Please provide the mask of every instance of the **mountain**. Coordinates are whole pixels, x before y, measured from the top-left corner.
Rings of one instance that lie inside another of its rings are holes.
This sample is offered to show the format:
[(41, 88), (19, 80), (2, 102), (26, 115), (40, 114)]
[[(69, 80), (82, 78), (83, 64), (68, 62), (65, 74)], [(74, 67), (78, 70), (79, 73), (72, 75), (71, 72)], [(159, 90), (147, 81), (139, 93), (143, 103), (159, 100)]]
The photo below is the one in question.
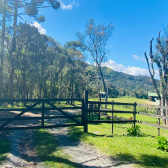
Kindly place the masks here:
[[(155, 92), (155, 90), (152, 84), (151, 79), (150, 77), (144, 76), (135, 76), (120, 72), (115, 71), (107, 67), (102, 67), (102, 71), (105, 79), (108, 83), (110, 85), (116, 86), (114, 87), (119, 90), (126, 90), (124, 91), (130, 92), (128, 95), (132, 95), (130, 93), (133, 92), (143, 91), (144, 92), (147, 94), (147, 92)], [(100, 78), (97, 71), (96, 67), (93, 66), (89, 66), (88, 69), (89, 72), (92, 73), (92, 77), (94, 73), (94, 78), (92, 78), (95, 82), (92, 82), (93, 85), (94, 83), (97, 85), (99, 84), (98, 81)], [(157, 85), (159, 86), (159, 80), (156, 80)]]
[[(106, 79), (111, 83), (117, 88), (123, 88), (127, 90), (131, 91), (135, 89), (142, 89), (147, 92), (155, 92), (155, 90), (152, 84), (151, 79), (150, 77), (144, 76), (135, 76), (120, 72), (118, 72), (106, 67), (103, 67), (102, 69), (105, 79)], [(156, 80), (157, 85), (159, 86), (159, 80)]]

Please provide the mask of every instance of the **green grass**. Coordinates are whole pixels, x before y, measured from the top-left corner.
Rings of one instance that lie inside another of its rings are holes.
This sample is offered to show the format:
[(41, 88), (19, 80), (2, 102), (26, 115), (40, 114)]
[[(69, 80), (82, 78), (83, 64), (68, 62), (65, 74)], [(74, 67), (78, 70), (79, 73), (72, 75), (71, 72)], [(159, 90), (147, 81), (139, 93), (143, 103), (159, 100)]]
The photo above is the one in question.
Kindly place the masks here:
[(35, 141), (36, 146), (36, 150), (40, 158), (44, 163), (47, 168), (73, 168), (80, 167), (79, 165), (71, 161), (70, 162), (70, 157), (66, 154), (64, 154), (62, 150), (57, 144), (57, 142), (53, 135), (47, 132), (47, 131), (43, 129), (38, 129), (40, 130), (36, 130)]
[(4, 140), (0, 139), (0, 165), (5, 161), (8, 153), (9, 153), (10, 147), (10, 142), (8, 140)]
[[(80, 140), (89, 144), (95, 146), (101, 151), (109, 156), (115, 157), (123, 162), (130, 162), (139, 165), (135, 167), (150, 167), (157, 168), (164, 167), (164, 168), (168, 167), (168, 153), (157, 149), (157, 142), (156, 138), (157, 134), (157, 129), (149, 126), (144, 125), (140, 125), (138, 124), (141, 128), (142, 133), (145, 134), (143, 137), (132, 137), (126, 136), (127, 134), (127, 129), (131, 127), (131, 124), (114, 124), (114, 133), (112, 136), (111, 131), (111, 124), (89, 124), (88, 130), (89, 132), (88, 134), (83, 132), (83, 127), (71, 127), (70, 130), (70, 137), (74, 140)], [(161, 135), (168, 137), (168, 132), (166, 131), (161, 130)]]
[[(149, 167), (158, 168), (162, 167), (164, 168), (168, 167), (168, 153), (164, 151), (157, 149), (157, 128), (145, 125), (138, 124), (141, 128), (142, 133), (143, 137), (131, 137), (127, 136), (127, 129), (131, 127), (131, 124), (114, 124), (114, 135), (111, 134), (111, 124), (89, 124), (88, 129), (89, 133), (83, 133), (83, 127), (71, 127), (69, 135), (74, 140), (82, 141), (87, 143), (96, 147), (101, 151), (109, 156), (114, 157), (118, 159), (122, 162), (129, 162), (137, 164), (135, 167)], [(114, 99), (109, 99), (109, 101), (115, 100), (115, 102), (119, 102), (132, 103), (136, 102), (140, 104), (145, 104), (148, 100), (144, 99), (128, 98), (116, 98)], [(151, 123), (156, 124), (157, 118), (137, 114), (136, 117), (137, 120), (145, 121)], [(115, 105), (114, 109), (119, 110), (130, 111), (134, 111), (130, 106), (124, 107), (126, 106), (119, 106)], [(114, 113), (118, 117), (128, 118), (133, 117), (133, 114), (128, 114)], [(161, 129), (161, 136), (168, 137), (168, 131)], [(89, 99), (92, 101), (97, 101), (100, 99)], [(113, 107), (110, 105), (106, 107), (110, 109)], [(101, 117), (102, 120), (107, 119), (105, 118)], [(94, 116), (94, 119), (97, 119), (96, 116)], [(89, 121), (91, 118), (89, 116)], [(110, 113), (107, 115), (111, 115)]]

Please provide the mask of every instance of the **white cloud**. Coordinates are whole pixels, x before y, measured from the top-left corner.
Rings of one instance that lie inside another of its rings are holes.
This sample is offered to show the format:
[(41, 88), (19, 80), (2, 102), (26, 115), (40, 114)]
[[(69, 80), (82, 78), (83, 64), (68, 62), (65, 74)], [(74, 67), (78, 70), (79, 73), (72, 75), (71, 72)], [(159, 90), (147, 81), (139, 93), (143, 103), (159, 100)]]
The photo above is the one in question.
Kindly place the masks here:
[(34, 23), (29, 25), (36, 27), (38, 30), (40, 34), (44, 34), (45, 36), (46, 32), (46, 29), (42, 28), (40, 24), (38, 22), (34, 21)]
[(72, 4), (66, 5), (65, 5), (61, 2), (60, 1), (61, 7), (63, 10), (69, 10), (73, 8), (73, 5)]
[(144, 62), (146, 62), (145, 59), (137, 55), (132, 55), (135, 60), (140, 60)]
[[(104, 63), (102, 63), (102, 66), (108, 67), (113, 70), (116, 71), (125, 73), (136, 76), (142, 75), (147, 76), (149, 76), (149, 72), (148, 69), (141, 68), (137, 67), (129, 67), (131, 66), (126, 67), (121, 64), (117, 64), (115, 61), (111, 60), (108, 61)], [(159, 78), (159, 74), (158, 70), (156, 70), (156, 73), (155, 77), (158, 78)]]

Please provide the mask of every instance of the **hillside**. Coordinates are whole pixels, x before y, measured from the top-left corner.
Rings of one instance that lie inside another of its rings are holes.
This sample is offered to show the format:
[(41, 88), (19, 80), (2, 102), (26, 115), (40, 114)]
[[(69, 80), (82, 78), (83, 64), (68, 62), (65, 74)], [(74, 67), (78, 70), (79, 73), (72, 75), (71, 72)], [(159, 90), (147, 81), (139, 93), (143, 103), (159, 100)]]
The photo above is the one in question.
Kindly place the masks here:
[[(120, 72), (118, 72), (106, 67), (103, 67), (102, 69), (104, 76), (104, 77), (108, 82), (110, 86), (111, 84), (117, 88), (115, 89), (119, 89), (119, 90), (123, 89), (128, 91), (131, 92), (134, 90), (136, 90), (136, 91), (141, 89), (145, 92), (155, 92), (155, 90), (152, 84), (151, 79), (150, 77), (144, 76), (135, 76)], [(89, 66), (89, 70), (96, 73), (96, 68), (92, 66)], [(159, 80), (157, 80), (157, 84), (159, 87)], [(99, 78), (98, 76), (97, 79)]]

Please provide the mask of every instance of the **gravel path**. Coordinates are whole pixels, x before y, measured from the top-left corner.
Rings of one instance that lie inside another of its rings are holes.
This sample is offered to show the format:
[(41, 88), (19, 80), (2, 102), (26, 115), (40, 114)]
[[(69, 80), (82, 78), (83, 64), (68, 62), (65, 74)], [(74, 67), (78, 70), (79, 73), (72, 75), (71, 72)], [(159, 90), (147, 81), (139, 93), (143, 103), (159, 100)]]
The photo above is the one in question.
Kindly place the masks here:
[[(73, 141), (69, 138), (68, 133), (68, 128), (66, 127), (62, 127), (60, 128), (54, 128), (49, 130), (49, 132), (53, 134), (58, 141), (58, 145), (63, 149), (63, 152), (71, 156), (71, 161), (72, 161), (82, 166), (80, 167), (87, 168), (109, 168), (113, 167), (122, 168), (131, 168), (134, 166), (131, 164), (121, 164), (121, 162), (116, 160), (116, 159), (108, 157), (104, 154), (103, 154), (95, 148), (92, 146), (82, 142), (77, 141)], [(60, 119), (59, 123), (57, 120), (57, 124), (61, 124), (66, 123), (66, 120), (64, 119)], [(55, 123), (56, 121), (53, 123), (53, 121), (49, 123), (56, 124)]]

